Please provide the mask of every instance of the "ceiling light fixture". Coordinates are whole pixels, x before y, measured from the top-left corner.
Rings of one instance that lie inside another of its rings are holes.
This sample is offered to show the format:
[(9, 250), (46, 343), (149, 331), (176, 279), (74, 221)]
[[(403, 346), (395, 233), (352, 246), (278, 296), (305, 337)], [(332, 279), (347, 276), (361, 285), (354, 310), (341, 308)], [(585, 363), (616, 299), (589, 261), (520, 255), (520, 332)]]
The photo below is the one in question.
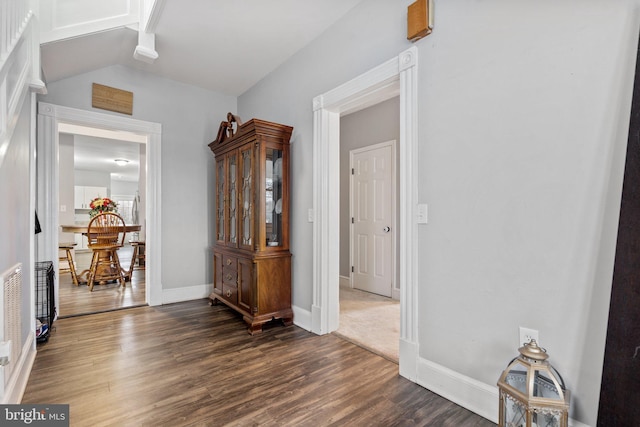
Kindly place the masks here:
[(115, 163), (120, 166), (125, 166), (129, 161), (125, 159), (115, 159)]

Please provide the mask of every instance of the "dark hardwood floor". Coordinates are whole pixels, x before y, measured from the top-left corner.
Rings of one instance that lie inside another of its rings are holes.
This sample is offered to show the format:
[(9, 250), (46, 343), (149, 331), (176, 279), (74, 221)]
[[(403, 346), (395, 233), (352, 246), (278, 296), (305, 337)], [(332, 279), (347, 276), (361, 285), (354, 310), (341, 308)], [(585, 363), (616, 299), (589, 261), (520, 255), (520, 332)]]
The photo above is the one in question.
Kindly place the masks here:
[(268, 325), (262, 334), (250, 337), (241, 318), (223, 305), (209, 306), (206, 299), (155, 307), (141, 307), (57, 320), (48, 342), (38, 345), (38, 352), (22, 403), (69, 404), (71, 426), (318, 426), (337, 425), (360, 426), (490, 426), (494, 424), (399, 376), (398, 365), (331, 334), (320, 337), (295, 326)]

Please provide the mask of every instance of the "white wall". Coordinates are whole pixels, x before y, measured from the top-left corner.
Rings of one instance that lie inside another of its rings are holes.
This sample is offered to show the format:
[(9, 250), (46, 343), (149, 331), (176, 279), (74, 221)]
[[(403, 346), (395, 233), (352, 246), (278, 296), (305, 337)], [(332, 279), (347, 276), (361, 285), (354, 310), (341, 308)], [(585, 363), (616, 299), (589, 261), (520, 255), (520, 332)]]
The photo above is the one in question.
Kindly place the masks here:
[(94, 82), (134, 92), (133, 118), (162, 124), (162, 198), (162, 286), (164, 290), (204, 285), (212, 283), (209, 248), (213, 241), (213, 198), (210, 190), (213, 186), (213, 168), (214, 158), (207, 144), (214, 139), (220, 122), (229, 111), (236, 112), (236, 98), (223, 95), (121, 66), (114, 66), (48, 84), (48, 94), (38, 100), (60, 105), (110, 114), (109, 112), (91, 108), (91, 86)]
[[(139, 220), (143, 224), (139, 234), (139, 239), (144, 242), (146, 238), (146, 205), (147, 197), (146, 193), (147, 177), (146, 171), (140, 166), (139, 171), (138, 187), (140, 199), (138, 204)], [(140, 153), (139, 164), (143, 165), (147, 163), (147, 152), (146, 147), (140, 144), (140, 148), (139, 155)], [(212, 278), (210, 282), (214, 282)], [(214, 175), (212, 172), (210, 175)]]
[[(19, 360), (10, 360), (14, 372), (0, 384), (0, 403), (19, 403), (35, 355), (34, 300), (34, 246), (37, 242), (34, 237), (35, 183), (35, 136), (33, 132), (35, 95), (30, 92), (30, 85), (38, 87), (39, 58), (31, 47), (36, 42), (35, 21), (30, 12), (35, 5), (33, 1), (3, 1), (2, 9), (13, 13), (0, 15), (0, 31), (3, 35), (0, 45), (0, 85), (2, 92), (0, 99), (0, 199), (2, 203), (0, 218), (0, 272), (4, 272), (18, 263), (22, 263), (22, 298), (20, 309), (22, 340), (11, 344), (21, 349)], [(0, 307), (0, 316), (4, 319), (4, 307)], [(40, 212), (40, 218), (48, 213)], [(6, 338), (3, 330), (2, 339)]]
[(406, 6), (410, 1), (392, 2), (381, 0), (363, 2), (321, 36), (244, 94), (238, 98), (238, 111), (244, 122), (254, 117), (294, 126), (291, 143), (291, 201), (291, 214), (290, 223), (292, 260), (293, 304), (306, 310), (310, 310), (312, 299), (312, 224), (308, 222), (307, 212), (313, 205), (312, 131), (313, 127), (312, 98), (329, 90), (362, 73), (386, 61), (412, 45), (403, 36), (406, 17)]
[[(27, 94), (19, 115), (8, 150), (4, 155), (4, 160), (0, 165), (0, 199), (3, 205), (0, 217), (0, 268), (0, 273), (20, 262), (23, 266), (23, 283), (22, 296), (24, 309), (21, 314), (22, 318), (22, 337), (26, 340), (34, 322), (29, 317), (30, 311), (25, 308), (31, 305), (29, 286), (32, 280), (29, 276), (31, 256), (29, 243), (29, 237), (34, 234), (34, 230), (31, 226), (34, 214), (31, 210), (30, 202), (31, 198), (30, 187), (30, 121), (31, 97)], [(40, 219), (47, 213), (38, 213)], [(13, 345), (23, 346), (24, 341)]]
[(138, 189), (138, 181), (123, 181), (111, 180), (111, 195), (131, 196), (131, 197), (135, 196), (136, 192)]
[(112, 192), (111, 187), (111, 177), (109, 172), (88, 170), (75, 169), (75, 175), (74, 186), (88, 186), (103, 187), (107, 188), (107, 193), (104, 197), (110, 196)]
[[(74, 136), (67, 134), (61, 134), (59, 137), (59, 151), (58, 155), (59, 169), (59, 203), (58, 222), (61, 224), (73, 224), (75, 221), (74, 196), (75, 177), (74, 168)], [(66, 233), (59, 230), (59, 243), (72, 242), (76, 239), (74, 233)]]
[[(435, 32), (415, 44), (419, 51), (419, 200), (429, 204), (429, 224), (419, 229), (419, 358), (451, 370), (456, 375), (494, 386), (502, 369), (517, 354), (519, 325), (540, 330), (540, 341), (573, 392), (571, 417), (592, 426), (596, 421), (623, 165), (638, 32), (638, 12), (632, 1), (548, 0), (533, 2), (522, 0), (435, 0)], [(312, 98), (388, 60), (412, 45), (406, 41), (406, 7), (411, 1), (366, 0), (341, 21), (239, 98), (239, 114), (245, 119), (257, 117), (294, 126), (292, 153), (292, 209), (293, 303), (302, 309), (312, 310), (312, 225), (307, 222), (307, 210), (312, 207)]]

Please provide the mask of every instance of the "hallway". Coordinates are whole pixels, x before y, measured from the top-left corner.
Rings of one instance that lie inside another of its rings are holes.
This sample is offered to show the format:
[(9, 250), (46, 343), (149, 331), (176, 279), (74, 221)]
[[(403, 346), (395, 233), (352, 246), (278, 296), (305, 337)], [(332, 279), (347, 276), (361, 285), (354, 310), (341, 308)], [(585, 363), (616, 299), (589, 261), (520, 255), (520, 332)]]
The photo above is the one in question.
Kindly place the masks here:
[(398, 365), (331, 334), (319, 336), (295, 326), (285, 327), (275, 324), (256, 336), (248, 335), (242, 317), (223, 305), (209, 306), (206, 299), (154, 307), (143, 307), (59, 320), (48, 342), (38, 345), (38, 354), (21, 403), (69, 404), (71, 426), (147, 425), (160, 426), (315, 426), (338, 425), (361, 426), (390, 426), (487, 427), (495, 424), (398, 375)]

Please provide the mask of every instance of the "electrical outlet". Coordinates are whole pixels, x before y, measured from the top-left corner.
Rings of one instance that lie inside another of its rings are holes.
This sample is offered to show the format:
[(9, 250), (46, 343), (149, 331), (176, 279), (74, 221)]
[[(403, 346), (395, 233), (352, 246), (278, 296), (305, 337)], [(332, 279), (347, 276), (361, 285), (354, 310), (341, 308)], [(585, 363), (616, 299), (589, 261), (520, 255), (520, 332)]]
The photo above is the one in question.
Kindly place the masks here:
[(539, 343), (539, 334), (538, 330), (534, 330), (529, 328), (526, 328), (521, 326), (520, 328), (519, 326), (519, 344), (517, 345), (521, 346), (525, 344), (525, 343), (529, 343), (532, 339)]

